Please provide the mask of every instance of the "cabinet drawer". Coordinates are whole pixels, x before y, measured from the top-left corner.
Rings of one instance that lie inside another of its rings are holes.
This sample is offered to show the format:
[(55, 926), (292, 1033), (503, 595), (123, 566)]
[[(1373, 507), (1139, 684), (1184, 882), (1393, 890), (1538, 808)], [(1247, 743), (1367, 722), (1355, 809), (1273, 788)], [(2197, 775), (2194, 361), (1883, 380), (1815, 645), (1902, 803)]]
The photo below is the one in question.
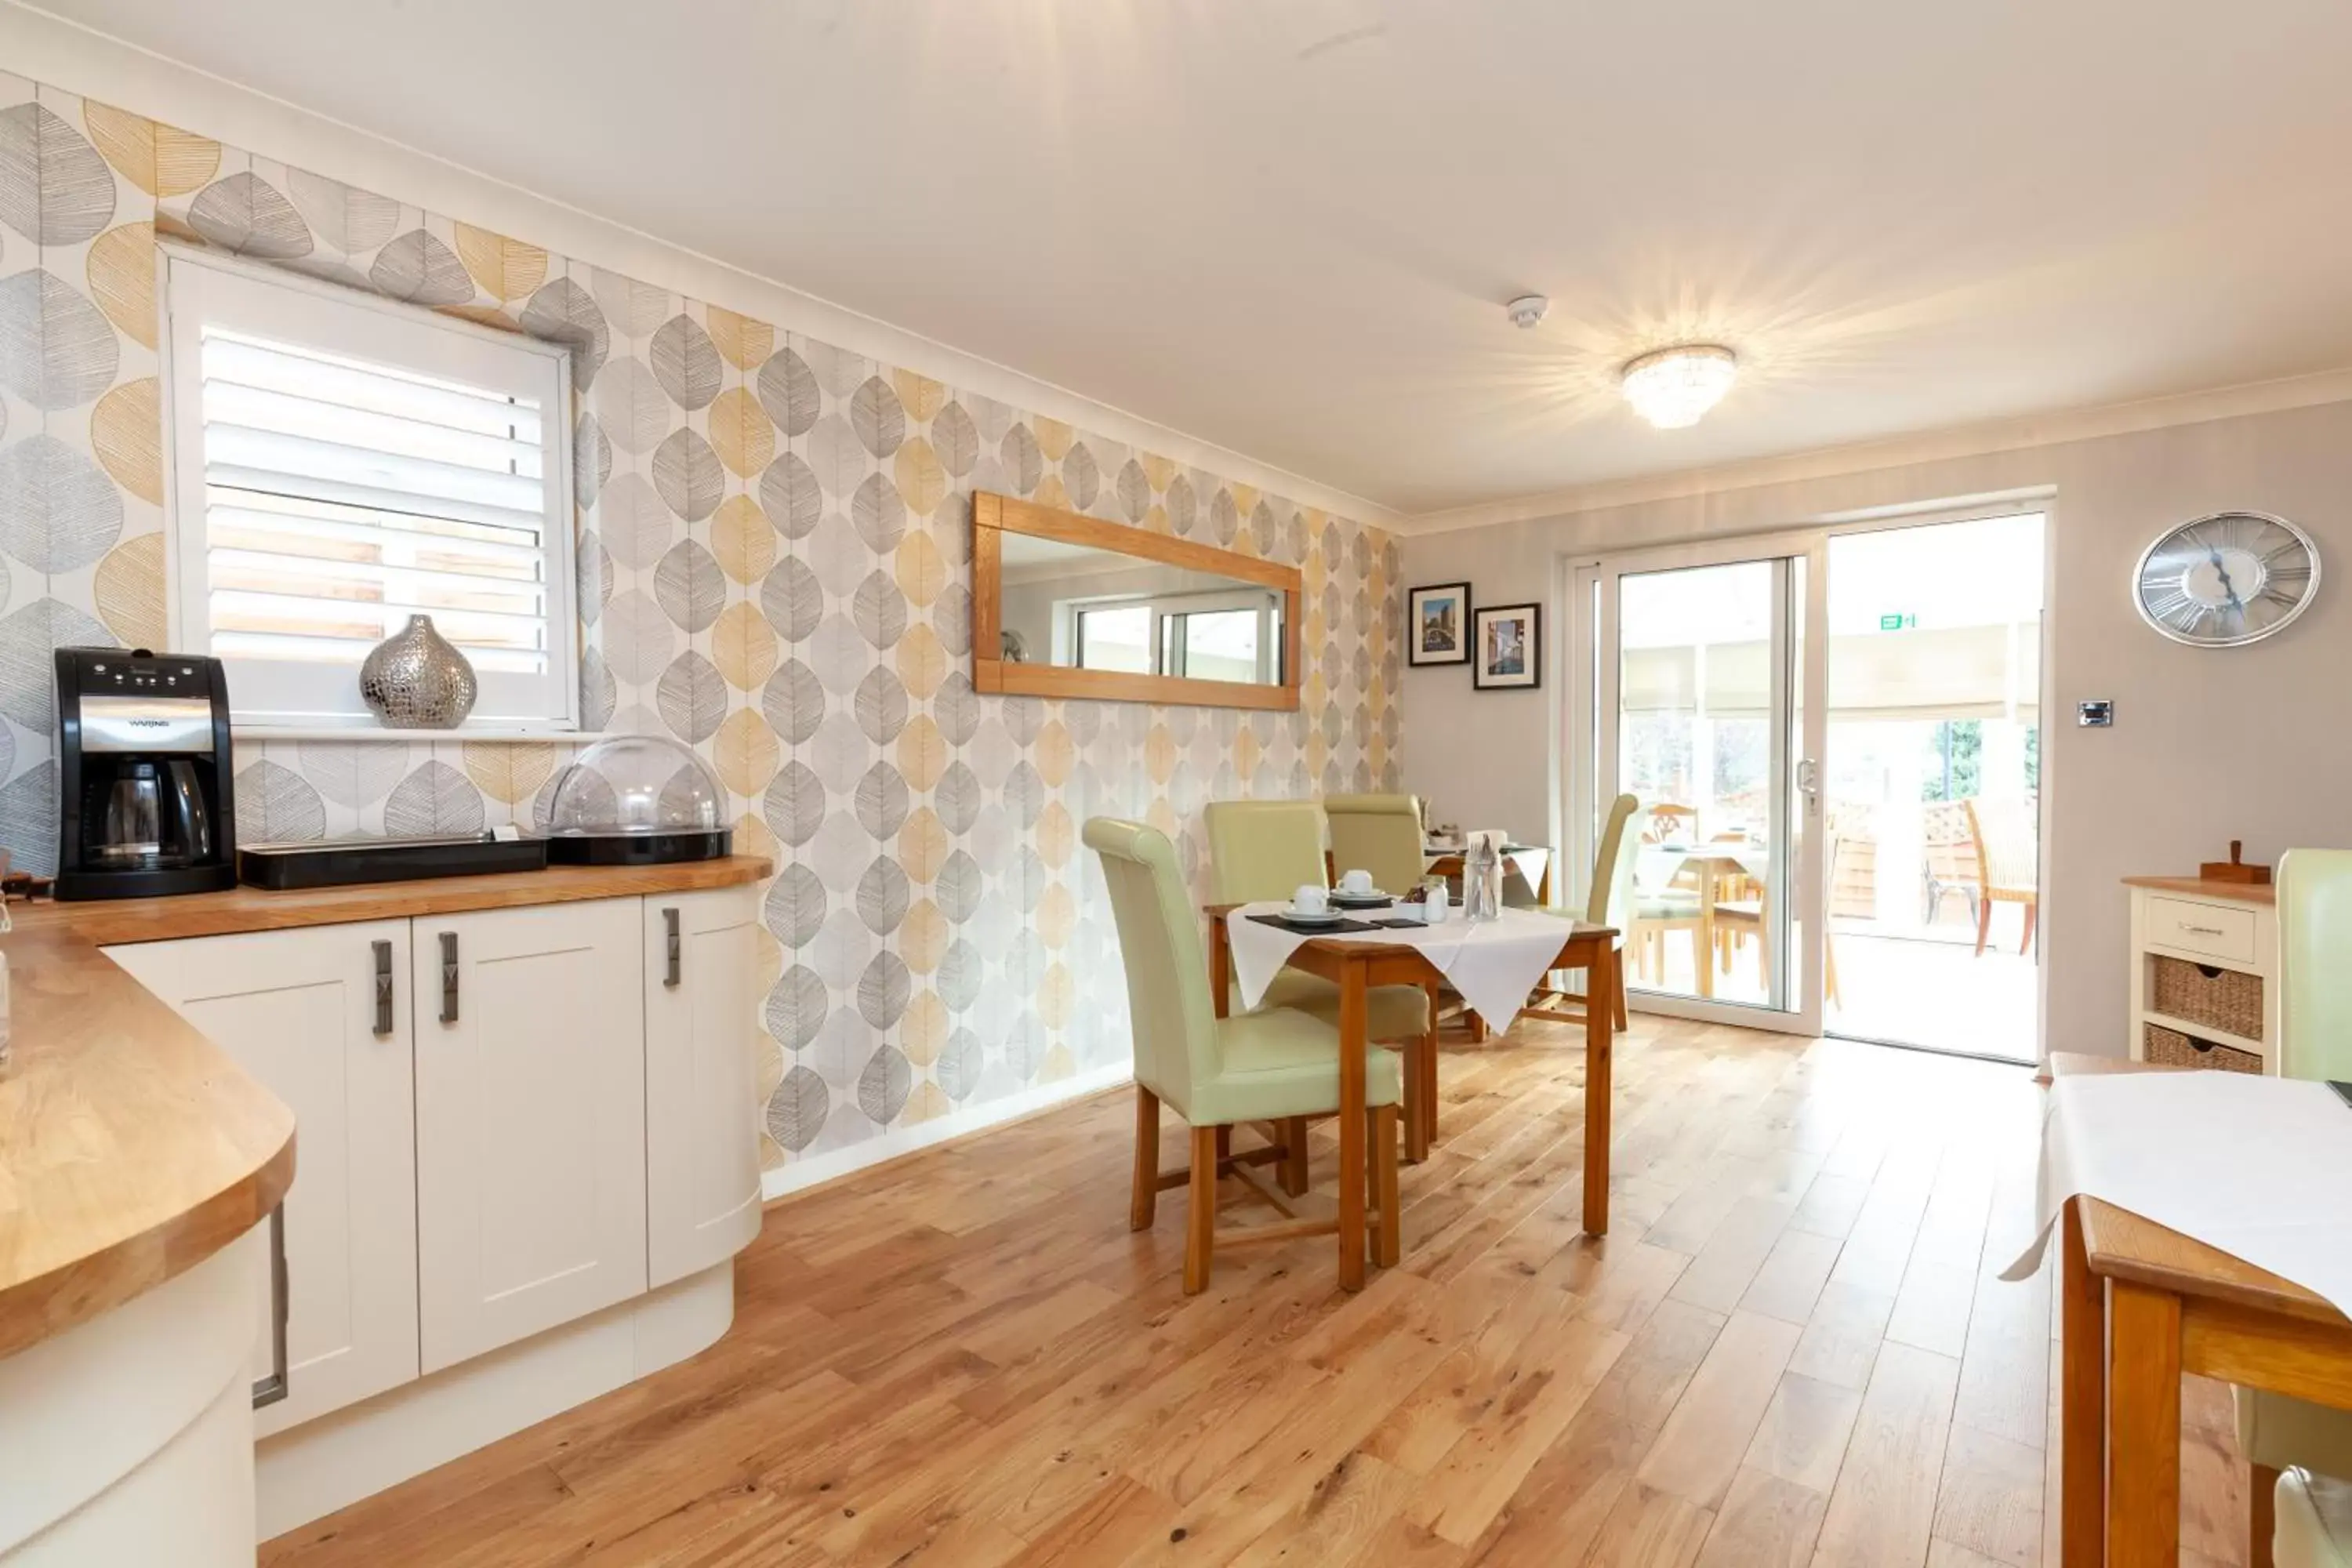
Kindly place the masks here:
[(2254, 959), (2256, 917), (2252, 910), (2152, 896), (2147, 901), (2146, 939), (2149, 943), (2177, 951), (2204, 954), (2219, 959), (2250, 963)]

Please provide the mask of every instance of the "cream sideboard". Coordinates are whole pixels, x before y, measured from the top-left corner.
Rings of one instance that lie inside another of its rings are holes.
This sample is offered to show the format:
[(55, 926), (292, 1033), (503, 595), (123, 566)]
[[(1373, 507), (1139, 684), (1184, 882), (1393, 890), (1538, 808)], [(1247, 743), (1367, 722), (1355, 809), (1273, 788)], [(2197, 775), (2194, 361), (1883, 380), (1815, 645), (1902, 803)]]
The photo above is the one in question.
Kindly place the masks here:
[(2179, 878), (2137, 877), (2126, 879), (2131, 900), (2129, 1056), (2141, 1060), (2168, 1041), (2178, 1055), (2177, 1037), (2185, 1037), (2191, 1047), (2183, 1060), (2277, 1074), (2279, 1030), (2278, 944), (2273, 887)]

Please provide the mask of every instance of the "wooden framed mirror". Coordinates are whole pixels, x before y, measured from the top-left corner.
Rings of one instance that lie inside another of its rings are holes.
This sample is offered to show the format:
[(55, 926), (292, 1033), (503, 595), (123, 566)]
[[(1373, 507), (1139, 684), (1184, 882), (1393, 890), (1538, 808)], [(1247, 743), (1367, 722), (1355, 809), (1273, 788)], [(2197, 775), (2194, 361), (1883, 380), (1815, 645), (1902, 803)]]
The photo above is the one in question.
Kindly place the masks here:
[(972, 685), (980, 692), (1286, 710), (1298, 709), (1302, 579), (1298, 570), (1241, 553), (986, 492), (973, 496)]

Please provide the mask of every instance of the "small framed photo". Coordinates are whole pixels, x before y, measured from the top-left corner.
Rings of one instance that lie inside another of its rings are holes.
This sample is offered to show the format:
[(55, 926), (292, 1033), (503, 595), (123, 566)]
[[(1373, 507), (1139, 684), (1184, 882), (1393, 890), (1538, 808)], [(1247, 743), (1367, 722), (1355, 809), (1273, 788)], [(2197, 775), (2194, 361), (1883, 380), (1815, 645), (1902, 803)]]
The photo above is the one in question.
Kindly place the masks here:
[(1540, 605), (1533, 604), (1478, 608), (1475, 616), (1474, 686), (1482, 689), (1533, 689), (1539, 686), (1541, 653), (1540, 643)]
[(1470, 590), (1467, 582), (1415, 587), (1409, 594), (1409, 664), (1415, 666), (1466, 663), (1469, 658)]

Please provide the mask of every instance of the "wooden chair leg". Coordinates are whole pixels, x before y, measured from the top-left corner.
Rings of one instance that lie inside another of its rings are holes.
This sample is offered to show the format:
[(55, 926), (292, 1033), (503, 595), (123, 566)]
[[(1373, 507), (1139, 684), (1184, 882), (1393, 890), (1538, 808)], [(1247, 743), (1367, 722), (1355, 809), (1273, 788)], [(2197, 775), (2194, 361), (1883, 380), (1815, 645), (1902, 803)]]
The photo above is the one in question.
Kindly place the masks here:
[(1474, 1043), (1483, 1043), (1487, 1039), (1488, 1026), (1483, 1016), (1465, 1005), (1464, 1016), (1467, 1023), (1470, 1040)]
[(1438, 1054), (1441, 1031), (1439, 1022), (1440, 988), (1433, 981), (1424, 986), (1428, 1006), (1428, 1025), (1419, 1064), (1423, 1076), (1423, 1093), (1422, 1098), (1423, 1155), (1438, 1137)]
[(1381, 1268), (1394, 1267), (1401, 1258), (1401, 1227), (1398, 1190), (1398, 1109), (1392, 1105), (1370, 1108), (1367, 1114), (1370, 1121), (1369, 1146), (1370, 1160), (1370, 1205), (1377, 1209), (1378, 1218), (1373, 1234), (1373, 1263)]
[(1219, 1135), (1224, 1129), (1197, 1126), (1191, 1130), (1191, 1160), (1186, 1248), (1184, 1265), (1184, 1293), (1194, 1296), (1205, 1289), (1212, 1267), (1216, 1204)]
[(1130, 1228), (1136, 1231), (1147, 1230), (1154, 1224), (1159, 1177), (1159, 1133), (1160, 1100), (1155, 1093), (1139, 1083), (1136, 1087), (1136, 1136), (1133, 1163)]
[(1281, 1123), (1286, 1153), (1278, 1167), (1279, 1184), (1286, 1194), (1295, 1196), (1303, 1194), (1309, 1190), (1310, 1181), (1307, 1145), (1307, 1120), (1304, 1117), (1290, 1117)]
[(1630, 1027), (1626, 984), (1626, 953), (1621, 949), (1618, 954), (1618, 963), (1612, 966), (1613, 980), (1611, 988), (1611, 999), (1615, 1028), (1622, 1033)]
[(2273, 1568), (2273, 1538), (2275, 1527), (2275, 1492), (2280, 1472), (2274, 1468), (2257, 1464), (2250, 1466), (2250, 1520), (2246, 1555), (2247, 1568)]
[(2036, 930), (2038, 915), (2038, 900), (2023, 902), (2023, 930), (2019, 952), (2023, 956), (2032, 951)]
[(1400, 1053), (1404, 1104), (1402, 1122), (1407, 1161), (1416, 1163), (1427, 1159), (1429, 1116), (1426, 1058), (1432, 1047), (1425, 1038), (1405, 1041)]
[(1977, 909), (1978, 920), (1978, 931), (1975, 951), (1975, 956), (1982, 956), (1989, 941), (1993, 901), (1989, 898), (1979, 899)]
[(1220, 1126), (1215, 1129), (1217, 1159), (1222, 1163), (1230, 1159), (1233, 1153), (1233, 1138), (1234, 1129), (1230, 1126)]

